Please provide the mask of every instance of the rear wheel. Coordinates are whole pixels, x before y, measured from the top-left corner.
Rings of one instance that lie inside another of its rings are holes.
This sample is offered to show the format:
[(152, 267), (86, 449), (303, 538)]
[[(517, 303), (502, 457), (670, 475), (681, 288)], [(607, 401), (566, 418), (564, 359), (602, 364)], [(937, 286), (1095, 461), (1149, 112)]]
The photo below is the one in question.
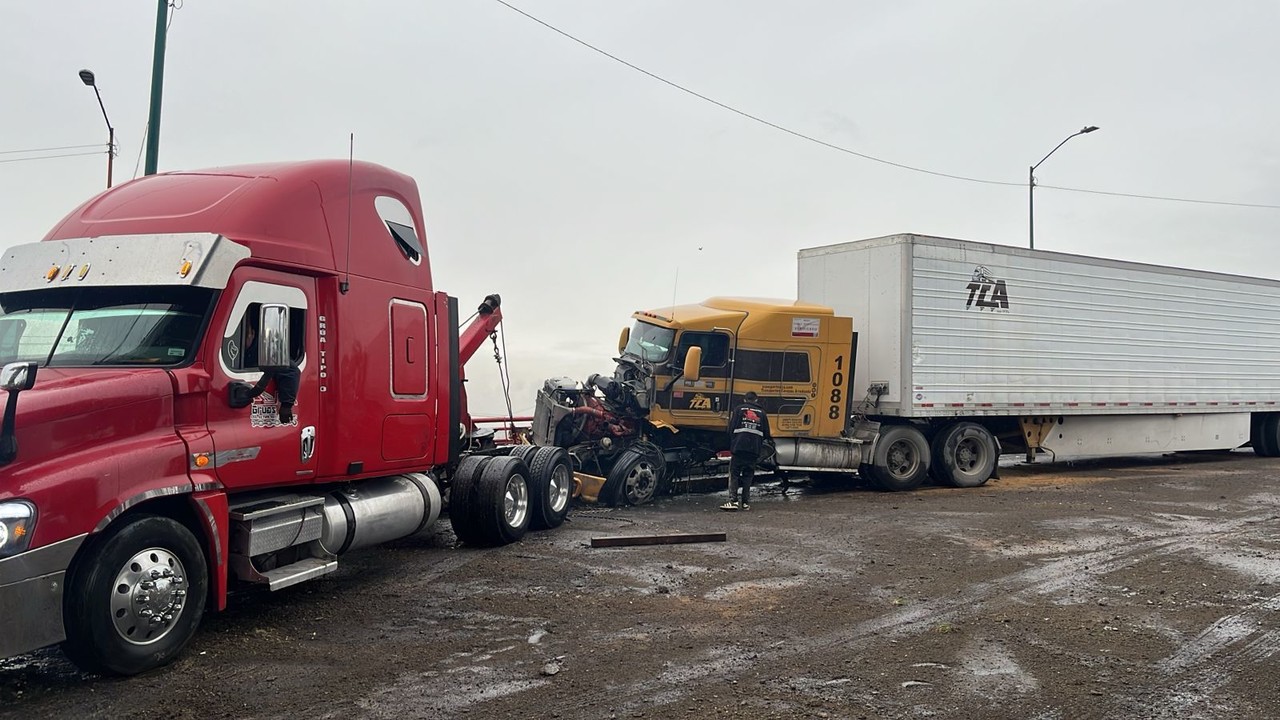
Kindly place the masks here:
[(929, 470), (930, 459), (929, 446), (920, 430), (911, 425), (889, 425), (882, 430), (868, 472), (874, 483), (882, 489), (892, 491), (902, 491), (915, 489), (922, 483)]
[(465, 543), (475, 543), (480, 540), (474, 517), (474, 509), (477, 502), (476, 494), (479, 478), (484, 469), (494, 458), (490, 456), (469, 456), (460, 462), (450, 481), (449, 506), (450, 523), (458, 540)]
[(518, 445), (512, 446), (508, 454), (514, 457), (518, 457), (526, 462), (526, 464), (531, 464), (533, 457), (541, 447), (534, 445)]
[(537, 530), (559, 527), (564, 521), (569, 513), (573, 484), (573, 469), (570, 457), (562, 447), (538, 447), (535, 452), (524, 455), (529, 466), (531, 515), (530, 528)]
[(614, 462), (601, 493), (601, 498), (616, 498), (615, 503), (624, 503), (628, 505), (642, 505), (651, 502), (657, 494), (664, 472), (664, 467), (660, 460), (640, 449), (631, 448), (622, 452)]
[(971, 422), (961, 422), (946, 427), (933, 438), (931, 472), (938, 480), (953, 487), (968, 488), (981, 486), (988, 481), (995, 469), (997, 460), (997, 446), (994, 437), (985, 427)]
[(150, 514), (122, 521), (94, 543), (69, 574), (64, 603), (64, 619), (67, 637), (63, 650), (77, 666), (92, 672), (132, 675), (156, 668), (175, 660), (194, 635), (204, 610), (208, 588), (208, 573), (204, 553), (192, 532), (175, 520)]
[(476, 500), (472, 507), (473, 528), (477, 535), (476, 542), (485, 545), (504, 545), (520, 540), (528, 529), (531, 520), (528, 466), (520, 458), (508, 457), (495, 457), (483, 469), (474, 490)]
[(1251, 442), (1257, 455), (1264, 457), (1275, 457), (1280, 456), (1280, 414), (1261, 414), (1256, 417), (1251, 426)]

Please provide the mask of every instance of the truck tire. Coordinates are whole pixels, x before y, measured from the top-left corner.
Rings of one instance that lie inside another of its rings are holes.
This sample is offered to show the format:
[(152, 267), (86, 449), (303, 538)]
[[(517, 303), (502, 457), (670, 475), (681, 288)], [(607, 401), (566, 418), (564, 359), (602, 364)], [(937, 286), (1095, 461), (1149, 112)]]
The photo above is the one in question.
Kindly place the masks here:
[(574, 481), (572, 461), (565, 449), (557, 447), (538, 447), (535, 452), (524, 455), (529, 466), (531, 515), (530, 526), (534, 531), (559, 527), (565, 520), (569, 512)]
[(665, 469), (662, 462), (643, 450), (636, 448), (630, 448), (620, 453), (611, 468), (606, 481), (601, 490), (600, 497), (609, 499), (613, 504), (643, 505), (652, 501), (658, 492)]
[(520, 540), (526, 532), (531, 521), (528, 465), (519, 458), (507, 456), (494, 458), (485, 465), (474, 488), (474, 502), (471, 509), (472, 528), (476, 534), (475, 543), (490, 546), (504, 545)]
[(884, 427), (877, 442), (868, 473), (873, 482), (881, 489), (889, 491), (906, 491), (919, 487), (928, 473), (930, 464), (929, 445), (920, 430), (911, 425), (890, 425)]
[(531, 464), (533, 457), (541, 447), (534, 445), (518, 445), (512, 446), (508, 454), (514, 457), (518, 457), (526, 462), (526, 464)]
[(996, 441), (988, 429), (978, 424), (970, 422), (961, 422), (946, 427), (932, 439), (931, 474), (940, 481), (948, 485), (959, 488), (979, 487), (988, 481), (995, 469), (998, 458)]
[(463, 459), (454, 472), (450, 482), (449, 503), (449, 511), (450, 523), (458, 540), (463, 543), (474, 544), (480, 539), (474, 518), (476, 499), (476, 489), (480, 475), (489, 462), (493, 460), (493, 456), (471, 456)]
[(175, 660), (194, 635), (203, 614), (208, 591), (208, 572), (204, 552), (190, 529), (173, 519), (152, 515), (141, 515), (118, 522), (95, 540), (70, 570), (64, 600), (64, 620), (67, 637), (62, 650), (77, 666), (90, 672), (132, 676), (159, 667)]
[(1251, 424), (1251, 443), (1256, 454), (1262, 457), (1275, 457), (1280, 456), (1280, 413), (1269, 413), (1255, 416), (1257, 419)]

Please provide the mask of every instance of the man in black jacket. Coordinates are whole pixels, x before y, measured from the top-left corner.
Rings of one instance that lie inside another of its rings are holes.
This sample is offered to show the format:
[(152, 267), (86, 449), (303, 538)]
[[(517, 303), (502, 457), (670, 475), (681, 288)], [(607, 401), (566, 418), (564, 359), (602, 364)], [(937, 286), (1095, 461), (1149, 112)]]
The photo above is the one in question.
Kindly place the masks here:
[[(730, 466), (730, 501), (721, 506), (721, 510), (748, 510), (750, 490), (755, 467), (760, 458), (765, 443), (772, 441), (767, 415), (758, 402), (758, 396), (753, 392), (747, 392), (741, 405), (734, 410), (729, 425), (731, 459)], [(737, 498), (739, 487), (742, 495)]]

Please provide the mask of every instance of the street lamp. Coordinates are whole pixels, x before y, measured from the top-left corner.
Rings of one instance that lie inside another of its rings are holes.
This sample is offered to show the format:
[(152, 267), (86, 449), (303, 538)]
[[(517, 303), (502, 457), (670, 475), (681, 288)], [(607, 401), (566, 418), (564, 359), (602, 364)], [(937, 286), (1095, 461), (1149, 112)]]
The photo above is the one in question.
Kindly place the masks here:
[(114, 129), (109, 120), (98, 89), (96, 85), (94, 73), (90, 70), (86, 69), (79, 70), (79, 77), (85, 85), (93, 88), (101, 109), (109, 131), (107, 175), (107, 188), (112, 188), (113, 160), (115, 152), (114, 137)]
[(1099, 129), (1097, 126), (1087, 126), (1078, 131), (1070, 135), (1061, 142), (1037, 163), (1029, 168), (1028, 184), (1029, 188), (1029, 245), (1030, 249), (1034, 249), (1034, 190), (1035, 184), (1034, 171), (1038, 167), (1069, 140), (1076, 136), (1093, 132)]

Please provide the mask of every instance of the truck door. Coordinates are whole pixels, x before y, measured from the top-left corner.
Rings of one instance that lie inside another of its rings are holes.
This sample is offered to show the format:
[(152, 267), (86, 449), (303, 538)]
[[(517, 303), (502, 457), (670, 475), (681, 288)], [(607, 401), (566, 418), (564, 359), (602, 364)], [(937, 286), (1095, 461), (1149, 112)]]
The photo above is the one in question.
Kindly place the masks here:
[(702, 349), (701, 376), (698, 381), (687, 381), (678, 377), (660, 400), (660, 404), (670, 408), (673, 416), (681, 419), (682, 423), (691, 421), (700, 425), (723, 426), (732, 410), (730, 349), (733, 344), (730, 333), (718, 331), (710, 332), (686, 331), (681, 336), (676, 348), (674, 368), (682, 367), (689, 348), (696, 346)]
[[(816, 354), (812, 348), (800, 346), (786, 348), (783, 358), (781, 370), (781, 381), (773, 394), (776, 398), (770, 403), (776, 418), (775, 427), (782, 433), (809, 434), (816, 428), (816, 401), (819, 390), (818, 378), (814, 376), (813, 369), (819, 365), (811, 355)], [(766, 411), (772, 410), (767, 404)]]
[[(229, 490), (293, 482), (310, 483), (316, 475), (317, 453), (328, 439), (319, 436), (319, 400), (317, 308), (314, 280), (255, 268), (242, 268), (235, 273), (208, 335), (212, 338), (207, 363), (211, 378), (211, 394), (208, 405), (208, 421), (215, 449), (214, 466), (217, 476)], [(254, 384), (263, 376), (257, 365), (258, 323), (263, 304), (286, 305), (289, 310), (289, 347), (291, 360), (300, 372), (298, 395), (291, 420), (284, 424), (280, 418), (280, 405), (274, 381), (248, 407), (232, 408), (229, 402), (229, 386), (234, 382)]]

